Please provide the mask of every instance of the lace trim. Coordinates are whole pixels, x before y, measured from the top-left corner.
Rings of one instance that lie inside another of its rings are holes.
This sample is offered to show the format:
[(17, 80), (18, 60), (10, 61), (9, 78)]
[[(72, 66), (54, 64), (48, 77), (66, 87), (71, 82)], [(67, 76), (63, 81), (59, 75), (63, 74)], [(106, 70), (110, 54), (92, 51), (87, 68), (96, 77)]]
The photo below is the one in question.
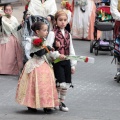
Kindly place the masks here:
[(28, 73), (32, 72), (36, 67), (38, 67), (45, 62), (45, 61), (43, 57), (39, 57), (35, 56), (26, 63), (25, 72)]
[(67, 83), (63, 82), (61, 83), (57, 82), (56, 86), (61, 88), (64, 89), (69, 89), (67, 88), (71, 87), (72, 84), (71, 83)]

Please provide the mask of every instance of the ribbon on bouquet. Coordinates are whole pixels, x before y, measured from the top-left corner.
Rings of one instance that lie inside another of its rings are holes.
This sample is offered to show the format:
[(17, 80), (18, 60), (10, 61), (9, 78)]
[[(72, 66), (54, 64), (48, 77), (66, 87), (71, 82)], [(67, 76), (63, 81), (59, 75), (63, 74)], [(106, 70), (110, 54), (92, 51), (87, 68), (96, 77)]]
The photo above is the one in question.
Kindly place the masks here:
[[(94, 63), (95, 59), (94, 61), (94, 58), (85, 56), (80, 56), (72, 55), (74, 56), (70, 55), (68, 56), (66, 56), (65, 60), (74, 60), (87, 63)], [(60, 60), (60, 58), (58, 58), (54, 60), (54, 63), (57, 63), (63, 60)]]

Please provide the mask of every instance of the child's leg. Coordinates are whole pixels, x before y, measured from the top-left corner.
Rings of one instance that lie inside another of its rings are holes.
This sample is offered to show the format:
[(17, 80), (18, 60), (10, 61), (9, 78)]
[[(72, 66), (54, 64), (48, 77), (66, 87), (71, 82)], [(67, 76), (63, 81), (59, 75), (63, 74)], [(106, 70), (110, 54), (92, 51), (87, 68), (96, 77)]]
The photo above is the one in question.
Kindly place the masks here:
[(61, 88), (60, 93), (60, 110), (65, 111), (63, 112), (68, 112), (69, 110), (67, 106), (66, 108), (66, 105), (64, 103), (66, 96), (67, 92), (67, 88)]
[(67, 89), (65, 88), (61, 88), (60, 95), (60, 102), (63, 102), (64, 103), (66, 97)]

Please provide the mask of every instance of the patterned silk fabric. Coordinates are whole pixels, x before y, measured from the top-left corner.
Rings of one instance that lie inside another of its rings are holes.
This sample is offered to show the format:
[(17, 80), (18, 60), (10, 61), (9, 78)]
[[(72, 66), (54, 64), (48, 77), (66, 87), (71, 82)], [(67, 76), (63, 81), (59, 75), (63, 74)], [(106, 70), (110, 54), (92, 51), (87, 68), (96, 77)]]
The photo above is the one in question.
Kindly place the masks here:
[(69, 55), (69, 51), (70, 41), (70, 36), (68, 32), (68, 31), (65, 30), (65, 35), (64, 37), (60, 29), (58, 28), (56, 29), (55, 30), (55, 41), (59, 41), (60, 43), (60, 48), (56, 49), (58, 50), (60, 54)]

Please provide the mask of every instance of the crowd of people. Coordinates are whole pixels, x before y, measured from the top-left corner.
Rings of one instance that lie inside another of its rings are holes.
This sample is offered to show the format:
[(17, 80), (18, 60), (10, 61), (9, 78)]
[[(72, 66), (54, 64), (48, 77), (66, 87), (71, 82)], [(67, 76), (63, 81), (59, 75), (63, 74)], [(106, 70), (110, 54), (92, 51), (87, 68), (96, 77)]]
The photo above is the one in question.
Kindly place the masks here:
[[(51, 112), (53, 108), (58, 109), (62, 111), (68, 112), (69, 108), (65, 104), (65, 98), (69, 87), (73, 87), (71, 78), (71, 74), (75, 74), (75, 67), (78, 61), (74, 60), (67, 60), (65, 56), (71, 55), (75, 55), (75, 51), (73, 46), (72, 39), (73, 38), (89, 40), (94, 40), (94, 26), (96, 11), (96, 3), (100, 1), (96, 0), (73, 0), (71, 4), (66, 0), (61, 0), (61, 10), (57, 10), (56, 0), (27, 0), (27, 4), (26, 4), (23, 18), (24, 20), (20, 25), (16, 18), (12, 15), (13, 9), (10, 4), (4, 6), (3, 10), (5, 14), (0, 17), (0, 61), (0, 74), (20, 75), (17, 88), (16, 95), (16, 99), (17, 103), (27, 107), (29, 111), (33, 112), (37, 112), (37, 108), (43, 108), (45, 113)], [(27, 29), (29, 30), (31, 29), (33, 33), (26, 37), (20, 36), (19, 33), (20, 29), (25, 29), (25, 22), (32, 16), (40, 16), (48, 21), (48, 25), (43, 21), (37, 21), (31, 24), (27, 25)], [(111, 11), (113, 16), (116, 20), (116, 33), (118, 32), (120, 24), (119, 21), (120, 17), (119, 8), (120, 10), (119, 0), (115, 0), (111, 2)], [(118, 61), (118, 73), (120, 71), (119, 59)], [(23, 46), (22, 38), (26, 41)], [(27, 61), (23, 62), (26, 55)], [(57, 58), (58, 62), (54, 63)]]

